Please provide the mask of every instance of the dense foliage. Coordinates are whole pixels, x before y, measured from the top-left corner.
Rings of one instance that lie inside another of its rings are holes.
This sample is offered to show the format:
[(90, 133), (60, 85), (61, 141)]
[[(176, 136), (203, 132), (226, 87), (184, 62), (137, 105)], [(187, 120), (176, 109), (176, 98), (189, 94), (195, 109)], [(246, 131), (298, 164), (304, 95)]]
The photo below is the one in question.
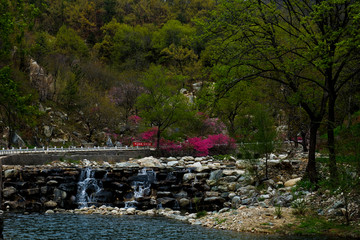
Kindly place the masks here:
[[(359, 93), (360, 3), (354, 0), (313, 1), (301, 0), (271, 1), (212, 0), (172, 1), (156, 0), (105, 0), (17, 1), (0, 0), (0, 127), (2, 148), (14, 146), (13, 135), (17, 132), (30, 147), (57, 144), (104, 144), (108, 137), (126, 146), (135, 140), (152, 141), (159, 150), (163, 147), (174, 153), (180, 150), (199, 155), (221, 154), (234, 149), (234, 142), (264, 142), (257, 151), (267, 157), (274, 147), (271, 143), (275, 140), (302, 140), (305, 151), (310, 150), (307, 174), (311, 181), (317, 181), (315, 152), (319, 149), (318, 132), (326, 134), (331, 176), (337, 178), (336, 150), (343, 152), (343, 148), (337, 147), (334, 129), (360, 109)], [(350, 129), (337, 137), (352, 149), (354, 145)], [(356, 129), (351, 123), (345, 128)], [(350, 149), (351, 154), (359, 153)]]

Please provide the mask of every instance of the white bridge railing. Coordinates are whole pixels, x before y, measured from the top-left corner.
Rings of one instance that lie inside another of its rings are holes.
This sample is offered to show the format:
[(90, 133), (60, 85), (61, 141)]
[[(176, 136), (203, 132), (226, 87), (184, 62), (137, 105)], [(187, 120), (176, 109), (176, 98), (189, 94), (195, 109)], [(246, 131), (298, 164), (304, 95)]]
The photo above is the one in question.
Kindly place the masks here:
[(0, 150), (0, 156), (3, 155), (21, 154), (42, 153), (51, 153), (70, 152), (81, 152), (102, 151), (114, 151), (135, 150), (139, 150), (150, 149), (150, 147), (146, 146), (142, 146), (130, 147), (126, 146), (122, 147), (114, 146), (116, 147), (102, 147), (96, 146), (98, 147), (70, 147), (66, 148), (60, 147), (47, 147), (35, 148), (37, 147), (31, 148), (20, 148), (4, 149)]

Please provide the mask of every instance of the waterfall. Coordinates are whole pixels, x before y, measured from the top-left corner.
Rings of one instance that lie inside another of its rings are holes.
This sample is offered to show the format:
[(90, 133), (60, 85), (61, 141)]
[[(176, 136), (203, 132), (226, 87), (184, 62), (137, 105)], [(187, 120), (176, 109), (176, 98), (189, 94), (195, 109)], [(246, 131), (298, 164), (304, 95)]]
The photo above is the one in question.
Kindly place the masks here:
[(149, 170), (149, 171), (145, 168), (144, 168), (139, 171), (138, 176), (140, 176), (142, 180), (140, 181), (134, 181), (132, 182), (132, 186), (134, 190), (134, 195), (135, 199), (141, 198), (150, 194), (150, 191), (151, 183), (155, 182), (156, 178), (156, 174), (153, 170)]
[(102, 185), (101, 181), (99, 181), (94, 177), (95, 173), (91, 168), (86, 168), (81, 171), (80, 178), (78, 184), (77, 194), (76, 199), (77, 199), (78, 207), (81, 208), (88, 207), (89, 202), (90, 203), (96, 203), (96, 194), (100, 192), (102, 189)]
[(131, 185), (134, 191), (134, 196), (135, 200), (125, 202), (125, 208), (134, 207), (137, 203), (136, 199), (139, 199), (150, 195), (151, 191), (151, 184), (155, 182), (156, 180), (156, 174), (157, 173), (152, 170), (147, 170), (146, 168), (142, 168), (144, 169), (139, 170), (136, 180), (131, 183)]

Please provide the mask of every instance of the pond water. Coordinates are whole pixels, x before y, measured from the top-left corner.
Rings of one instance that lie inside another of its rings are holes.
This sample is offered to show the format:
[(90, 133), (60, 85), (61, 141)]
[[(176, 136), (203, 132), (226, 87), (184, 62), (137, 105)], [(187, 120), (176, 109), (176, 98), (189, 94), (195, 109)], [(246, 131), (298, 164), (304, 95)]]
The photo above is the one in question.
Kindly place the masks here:
[(270, 236), (209, 229), (198, 226), (191, 225), (177, 221), (168, 219), (161, 217), (133, 216), (114, 216), (92, 215), (80, 215), (60, 214), (46, 215), (34, 213), (29, 215), (17, 214), (10, 213), (4, 216), (4, 223), (3, 234), (5, 240), (14, 239), (125, 239), (152, 239), (156, 240), (163, 239), (186, 239), (205, 240), (209, 239), (214, 240), (228, 240), (232, 239), (253, 240), (277, 240), (281, 239), (300, 240), (310, 239), (314, 240), (327, 239), (324, 237), (300, 237), (278, 236)]

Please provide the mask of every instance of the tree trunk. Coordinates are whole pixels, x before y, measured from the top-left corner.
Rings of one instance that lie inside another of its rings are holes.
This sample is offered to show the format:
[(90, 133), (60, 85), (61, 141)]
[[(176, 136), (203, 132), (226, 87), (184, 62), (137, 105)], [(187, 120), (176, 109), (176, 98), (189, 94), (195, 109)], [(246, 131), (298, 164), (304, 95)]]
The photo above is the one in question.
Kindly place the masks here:
[(302, 142), (303, 152), (308, 152), (307, 141), (306, 137), (306, 133), (305, 131), (301, 131)]
[(12, 127), (9, 127), (8, 143), (8, 148), (10, 149), (12, 147), (13, 141), (15, 134), (15, 130), (12, 129)]
[(161, 135), (160, 128), (158, 125), (157, 138), (157, 142), (156, 147), (157, 151), (160, 151), (160, 137)]
[(267, 181), (268, 177), (268, 153), (265, 154), (266, 159), (265, 166), (265, 178)]
[(310, 126), (310, 141), (308, 158), (308, 162), (304, 178), (308, 178), (312, 183), (317, 183), (318, 179), (316, 165), (315, 153), (316, 149), (317, 133), (320, 123), (315, 121), (311, 121)]
[(328, 141), (327, 146), (328, 144), (329, 158), (329, 163), (330, 176), (332, 180), (332, 181), (336, 181), (337, 175), (336, 157), (335, 148), (334, 126), (335, 124), (335, 110), (334, 112), (335, 106), (335, 99), (332, 93), (329, 97), (328, 108), (328, 116), (327, 127)]

